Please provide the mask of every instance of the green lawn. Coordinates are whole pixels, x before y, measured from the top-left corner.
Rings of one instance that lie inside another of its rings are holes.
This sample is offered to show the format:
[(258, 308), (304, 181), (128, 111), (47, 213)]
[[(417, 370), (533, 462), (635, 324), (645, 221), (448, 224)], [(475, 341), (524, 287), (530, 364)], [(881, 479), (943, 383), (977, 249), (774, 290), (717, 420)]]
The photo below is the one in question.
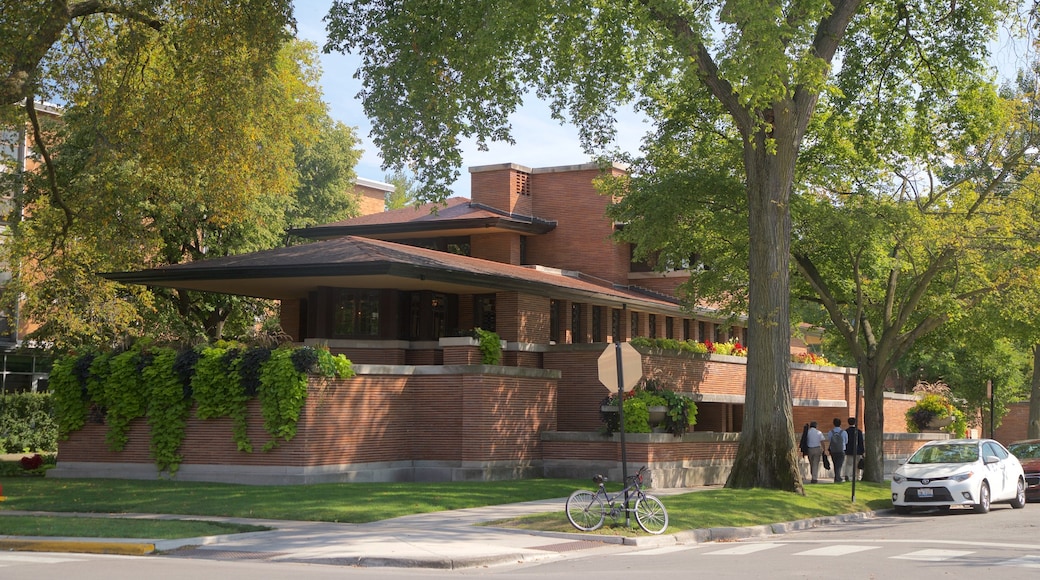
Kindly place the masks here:
[[(760, 489), (736, 490), (717, 488), (677, 495), (661, 496), (669, 515), (669, 533), (694, 529), (718, 527), (743, 527), (792, 521), (817, 517), (884, 509), (891, 507), (889, 483), (856, 482), (856, 503), (851, 503), (851, 483), (807, 485), (805, 495)], [(507, 525), (516, 528), (568, 532), (576, 532), (562, 511), (496, 522), (492, 525)], [(631, 517), (629, 523), (632, 528), (626, 528), (622, 517), (618, 522), (606, 521), (603, 528), (591, 533), (615, 535), (638, 535), (642, 534)]]
[(89, 538), (145, 538), (158, 540), (209, 536), (269, 530), (269, 527), (220, 522), (214, 522), (194, 520), (175, 520), (42, 516), (0, 516), (0, 535), (53, 537), (58, 536)]
[[(363, 523), (405, 515), (568, 496), (575, 488), (590, 488), (588, 480), (545, 479), (491, 482), (403, 483), (361, 483), (272, 486), (256, 486), (192, 482), (94, 479), (52, 479), (37, 477), (0, 477), (6, 501), (0, 503), (0, 512), (15, 510), (64, 512), (170, 514)], [(719, 488), (662, 497), (670, 516), (669, 532), (700, 528), (758, 525), (891, 507), (888, 484), (857, 483), (857, 503), (850, 502), (850, 483), (806, 485), (806, 496), (770, 490), (732, 490)], [(115, 527), (89, 537), (137, 537), (164, 538), (151, 530), (133, 530), (142, 520), (86, 518), (82, 530), (103, 523)], [(497, 524), (532, 529), (572, 531), (562, 510)], [(48, 524), (53, 532), (24, 532), (15, 527), (22, 518), (0, 516), (0, 535), (88, 535), (81, 532), (70, 533), (73, 524), (64, 517)], [(596, 533), (614, 534), (640, 533), (607, 525)], [(186, 532), (172, 537), (190, 537), (209, 533)]]
[(566, 496), (585, 481), (550, 479), (490, 482), (404, 483), (367, 483), (259, 486), (175, 481), (95, 479), (53, 479), (37, 477), (0, 478), (6, 500), (0, 504), (0, 510), (31, 510), (61, 512), (182, 514), (272, 519), (364, 523), (406, 515)]

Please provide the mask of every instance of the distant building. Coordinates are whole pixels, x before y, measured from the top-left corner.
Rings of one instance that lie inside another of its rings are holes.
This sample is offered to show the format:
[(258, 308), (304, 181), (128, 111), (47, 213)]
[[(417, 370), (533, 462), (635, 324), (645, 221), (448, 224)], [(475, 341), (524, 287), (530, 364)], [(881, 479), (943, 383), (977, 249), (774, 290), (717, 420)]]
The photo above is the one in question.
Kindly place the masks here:
[[(33, 322), (23, 319), (20, 314), (20, 309), (16, 306), (13, 312), (0, 309), (0, 392), (45, 389), (49, 365), (49, 358), (22, 351), (14, 352), (23, 346), (23, 337), (36, 326)], [(14, 127), (0, 128), (0, 174), (16, 177), (39, 168), (42, 163), (34, 149), (31, 133), (27, 124)], [(12, 188), (0, 189), (0, 241), (5, 237), (12, 221), (22, 217), (22, 209), (15, 200), (20, 179), (3, 182)], [(43, 103), (36, 103), (36, 112), (41, 119), (59, 119), (63, 111), (57, 106)], [(0, 287), (11, 280), (10, 268), (0, 264)]]

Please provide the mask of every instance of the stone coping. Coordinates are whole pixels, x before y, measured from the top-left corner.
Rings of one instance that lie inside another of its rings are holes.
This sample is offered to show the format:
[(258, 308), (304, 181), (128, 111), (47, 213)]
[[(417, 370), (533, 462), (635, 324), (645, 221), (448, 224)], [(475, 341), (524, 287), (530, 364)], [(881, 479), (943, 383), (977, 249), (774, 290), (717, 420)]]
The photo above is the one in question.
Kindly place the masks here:
[(356, 375), (393, 375), (416, 376), (461, 375), (485, 375), (556, 380), (562, 378), (562, 371), (553, 369), (542, 369), (530, 367), (517, 367), (479, 364), (475, 365), (390, 365), (356, 364), (352, 366)]

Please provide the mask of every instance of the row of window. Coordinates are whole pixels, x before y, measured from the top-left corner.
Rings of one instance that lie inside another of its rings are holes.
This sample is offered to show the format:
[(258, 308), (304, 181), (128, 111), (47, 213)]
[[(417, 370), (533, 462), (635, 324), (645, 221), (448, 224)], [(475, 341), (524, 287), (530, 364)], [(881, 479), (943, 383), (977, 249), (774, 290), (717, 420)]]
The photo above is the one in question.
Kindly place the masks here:
[[(676, 336), (675, 318), (668, 316), (664, 317), (664, 336), (658, 336), (660, 315), (652, 313), (643, 313), (636, 311), (630, 311), (630, 335), (635, 336), (640, 328), (641, 316), (647, 315), (647, 337), (654, 338), (710, 340), (714, 342), (724, 342), (734, 337), (744, 343), (744, 328), (730, 327), (701, 320), (682, 319), (681, 325), (682, 337)], [(591, 343), (606, 342), (607, 336), (604, 331), (604, 312), (609, 308), (604, 306), (591, 306)], [(571, 302), (570, 331), (571, 342), (582, 342), (583, 333), (581, 327), (583, 310), (590, 306), (586, 304)], [(550, 340), (557, 343), (563, 342), (560, 330), (560, 306), (564, 301), (552, 300), (550, 308)], [(610, 309), (610, 337), (623, 336), (621, 325), (623, 311), (618, 309)]]
[[(610, 338), (622, 336), (622, 316), (628, 311), (630, 335), (638, 334), (645, 315), (648, 338), (658, 338), (659, 326), (662, 321), (664, 335), (659, 338), (708, 340), (723, 342), (731, 338), (744, 341), (744, 330), (701, 320), (682, 319), (681, 325), (676, 325), (674, 317), (655, 314), (551, 299), (549, 313), (549, 340), (557, 343), (586, 341), (586, 334), (581, 327), (586, 315), (590, 316), (589, 340), (596, 343), (605, 342)], [(393, 338), (412, 340), (430, 340), (458, 333), (458, 296), (432, 292), (399, 292), (398, 311), (401, 316)], [(381, 327), (380, 309), (391, 305), (384, 292), (377, 290), (351, 289), (336, 289), (333, 294), (331, 334), (333, 338), (390, 338), (387, 330)], [(488, 330), (497, 331), (497, 307), (495, 294), (482, 294), (473, 296), (472, 325)], [(562, 309), (568, 305), (570, 309), (569, 325), (569, 337), (564, 337), (562, 323), (564, 319)]]

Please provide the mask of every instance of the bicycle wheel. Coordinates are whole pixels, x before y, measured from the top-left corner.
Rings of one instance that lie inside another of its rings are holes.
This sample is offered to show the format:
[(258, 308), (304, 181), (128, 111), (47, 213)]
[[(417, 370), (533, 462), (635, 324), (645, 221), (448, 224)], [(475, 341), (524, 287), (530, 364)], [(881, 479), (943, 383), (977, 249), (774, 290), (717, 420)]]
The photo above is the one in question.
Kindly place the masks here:
[(566, 501), (566, 514), (569, 521), (576, 529), (583, 531), (592, 531), (602, 527), (604, 520), (603, 500), (597, 493), (586, 490), (579, 490), (572, 493)]
[(651, 534), (660, 534), (668, 527), (668, 515), (664, 505), (658, 498), (652, 495), (646, 494), (636, 500), (635, 507), (635, 514), (638, 525), (645, 531)]

